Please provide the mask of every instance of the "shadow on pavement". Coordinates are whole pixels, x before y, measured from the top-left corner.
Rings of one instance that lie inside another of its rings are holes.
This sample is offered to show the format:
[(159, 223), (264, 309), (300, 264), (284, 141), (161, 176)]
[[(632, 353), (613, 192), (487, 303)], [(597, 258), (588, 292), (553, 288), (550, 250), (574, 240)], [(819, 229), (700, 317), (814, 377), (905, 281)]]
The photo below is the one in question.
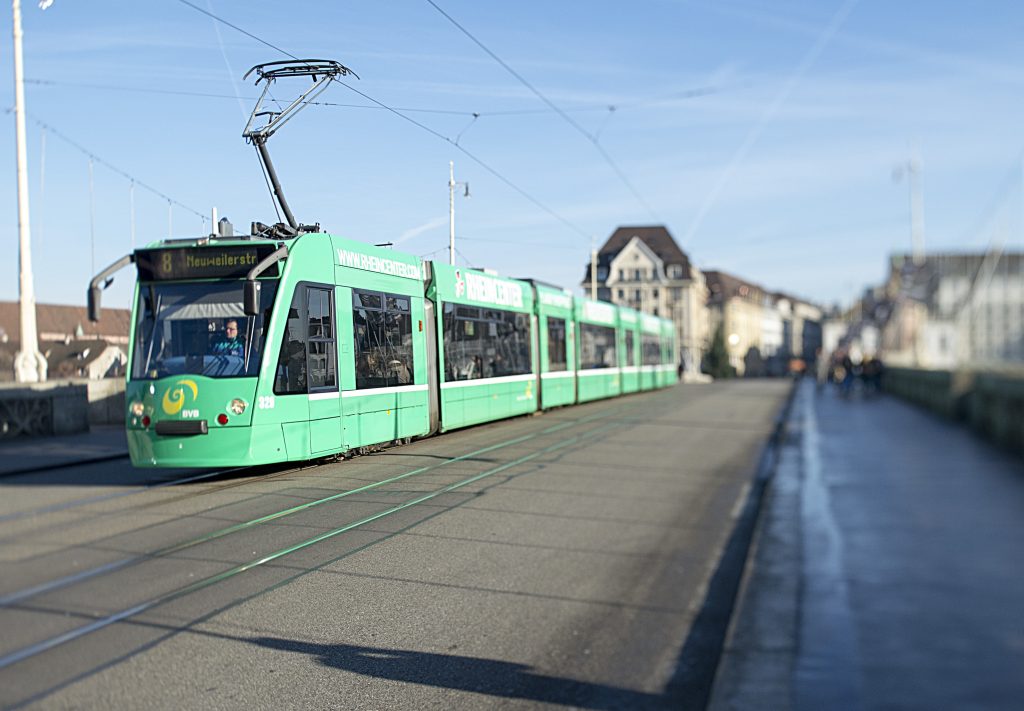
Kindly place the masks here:
[(663, 696), (605, 685), (537, 674), (528, 665), (450, 654), (440, 654), (341, 644), (319, 644), (283, 639), (262, 637), (250, 640), (261, 647), (315, 656), (325, 666), (376, 678), (501, 697), (567, 705), (590, 709), (640, 709), (669, 708), (669, 700)]

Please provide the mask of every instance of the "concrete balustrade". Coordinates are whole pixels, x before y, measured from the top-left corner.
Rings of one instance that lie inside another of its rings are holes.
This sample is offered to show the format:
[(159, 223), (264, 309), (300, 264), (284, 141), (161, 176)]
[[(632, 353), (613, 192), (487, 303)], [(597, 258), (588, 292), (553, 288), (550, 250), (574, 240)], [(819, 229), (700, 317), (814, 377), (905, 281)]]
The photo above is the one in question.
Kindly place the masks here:
[(80, 379), (55, 381), (35, 384), (5, 384), (0, 387), (0, 438), (31, 436), (65, 435), (88, 431), (90, 425), (123, 424), (125, 420), (124, 378), (93, 380)]
[(980, 434), (1017, 453), (1024, 456), (1024, 372), (998, 372), (930, 370), (902, 368), (888, 368), (882, 382), (886, 391), (901, 398), (917, 404), (945, 417), (965, 422)]

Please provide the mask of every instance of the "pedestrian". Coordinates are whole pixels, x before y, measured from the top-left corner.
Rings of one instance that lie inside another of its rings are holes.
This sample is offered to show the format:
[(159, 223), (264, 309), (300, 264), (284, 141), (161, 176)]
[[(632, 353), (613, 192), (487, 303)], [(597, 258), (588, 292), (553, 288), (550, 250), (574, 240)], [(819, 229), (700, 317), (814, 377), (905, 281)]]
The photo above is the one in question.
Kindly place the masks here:
[(815, 353), (815, 363), (816, 385), (819, 392), (823, 389), (828, 380), (831, 358), (825, 355), (822, 348), (818, 347)]
[(844, 398), (848, 398), (852, 393), (855, 380), (855, 374), (854, 369), (855, 365), (849, 353), (848, 351), (842, 355), (841, 365), (843, 372), (843, 376), (840, 382), (840, 393)]

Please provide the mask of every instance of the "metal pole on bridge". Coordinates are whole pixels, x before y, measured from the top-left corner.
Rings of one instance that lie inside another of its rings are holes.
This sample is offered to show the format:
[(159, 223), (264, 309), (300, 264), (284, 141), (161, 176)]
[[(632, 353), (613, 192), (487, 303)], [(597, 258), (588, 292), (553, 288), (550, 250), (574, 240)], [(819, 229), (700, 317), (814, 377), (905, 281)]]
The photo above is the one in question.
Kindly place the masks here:
[(455, 239), (454, 222), (454, 189), (455, 187), (453, 161), (450, 161), (449, 200), (449, 247), (450, 265), (455, 265), (455, 248), (454, 243)]
[(47, 362), (38, 349), (34, 289), (31, 261), (25, 119), (24, 104), (24, 81), (20, 0), (12, 0), (13, 24), (15, 102), (19, 245), (19, 259), (20, 345), (14, 361), (15, 377), (18, 382), (39, 382), (47, 380)]

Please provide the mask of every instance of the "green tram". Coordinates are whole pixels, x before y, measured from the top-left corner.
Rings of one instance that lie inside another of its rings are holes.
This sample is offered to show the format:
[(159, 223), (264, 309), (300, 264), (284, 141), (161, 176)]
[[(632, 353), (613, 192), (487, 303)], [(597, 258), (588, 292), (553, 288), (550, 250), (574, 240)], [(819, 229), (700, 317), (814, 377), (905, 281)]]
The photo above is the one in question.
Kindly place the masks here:
[(131, 463), (141, 467), (220, 467), (315, 459), (548, 409), (668, 385), (676, 379), (673, 323), (533, 281), (508, 279), (490, 272), (441, 264), (321, 232), (303, 232), (287, 238), (217, 237), (158, 242), (126, 256), (93, 279), (89, 292), (90, 318), (99, 319), (101, 291), (116, 270), (134, 263), (137, 270), (126, 391), (126, 426)]

